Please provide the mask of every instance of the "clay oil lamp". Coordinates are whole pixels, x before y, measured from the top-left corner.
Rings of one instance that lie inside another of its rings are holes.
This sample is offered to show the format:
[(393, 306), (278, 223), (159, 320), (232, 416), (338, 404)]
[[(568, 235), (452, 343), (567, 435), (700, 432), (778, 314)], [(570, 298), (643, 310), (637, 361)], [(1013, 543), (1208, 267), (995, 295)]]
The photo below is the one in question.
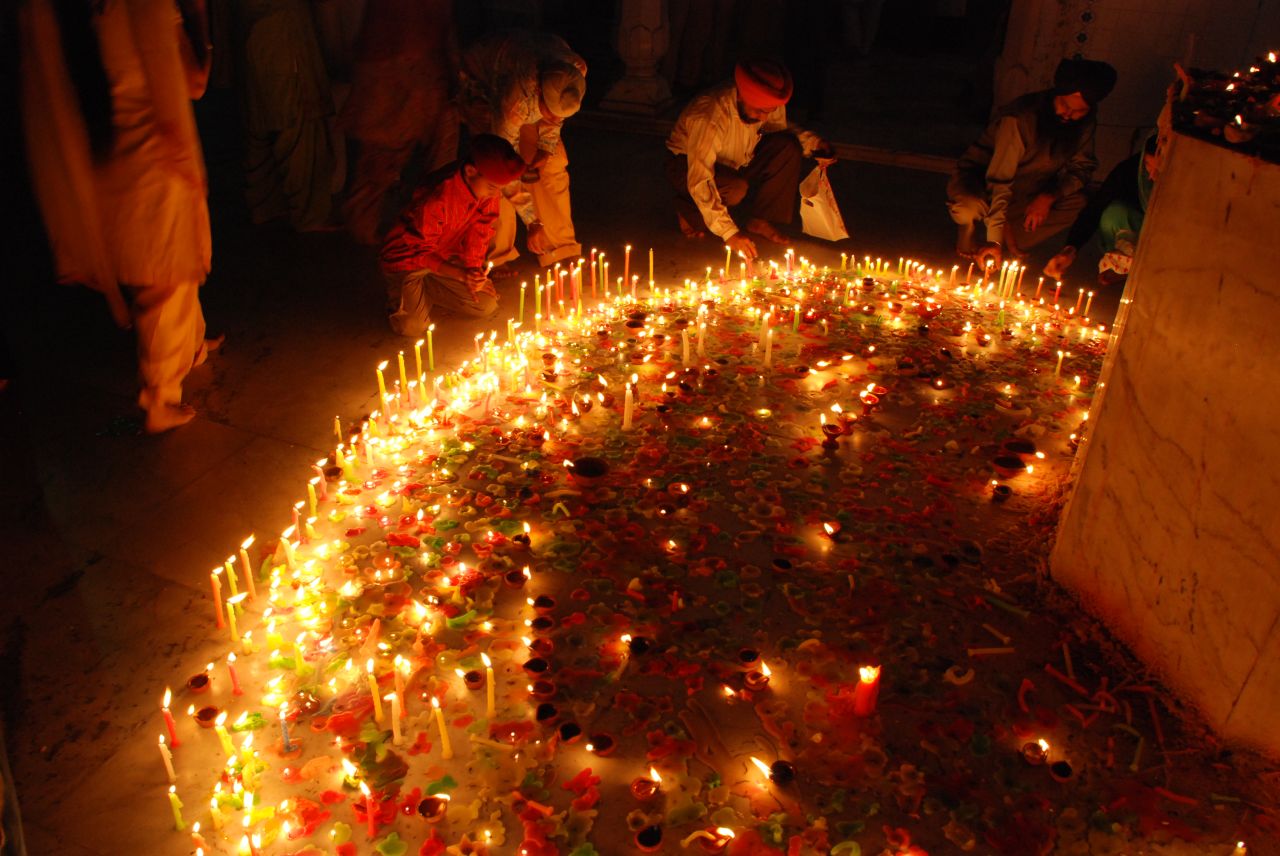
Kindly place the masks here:
[(558, 733), (560, 741), (566, 744), (572, 744), (578, 741), (582, 736), (582, 730), (581, 726), (574, 722), (564, 722), (559, 726)]
[(735, 836), (734, 830), (725, 827), (718, 827), (710, 829), (697, 830), (681, 842), (682, 846), (686, 848), (696, 840), (702, 853), (722, 853)]
[(633, 797), (642, 803), (653, 802), (661, 793), (661, 786), (662, 778), (655, 768), (650, 767), (649, 775), (638, 777), (632, 781), (629, 787)]
[(566, 467), (574, 483), (581, 487), (590, 487), (600, 482), (607, 473), (609, 468), (607, 462), (601, 458), (586, 457), (566, 462)]
[(658, 825), (652, 825), (644, 828), (635, 834), (635, 843), (637, 848), (643, 852), (656, 852), (662, 847), (663, 833), (662, 827)]
[(544, 679), (535, 680), (530, 691), (532, 697), (537, 700), (542, 701), (550, 699), (554, 697), (557, 691), (557, 687), (552, 681)]
[(523, 665), (524, 671), (530, 676), (536, 678), (545, 674), (551, 668), (549, 663), (544, 657), (536, 656), (526, 661)]
[(529, 549), (531, 544), (530, 527), (528, 523), (525, 523), (523, 532), (513, 535), (511, 539), (513, 550), (520, 551), (525, 551)]
[(996, 503), (1002, 503), (1008, 500), (1013, 494), (1012, 488), (1007, 485), (1001, 484), (992, 480), (992, 501)]
[(794, 766), (790, 762), (779, 760), (768, 765), (753, 755), (749, 760), (773, 783), (780, 786), (790, 785), (795, 779), (796, 773)]
[(530, 604), (538, 615), (545, 615), (554, 610), (557, 601), (552, 596), (543, 594), (533, 599)]
[(465, 687), (470, 691), (477, 691), (484, 688), (486, 684), (486, 676), (483, 670), (473, 669), (465, 672), (461, 670), (455, 670), (462, 679)]
[(588, 742), (585, 748), (589, 751), (601, 757), (607, 757), (613, 754), (617, 745), (614, 737), (610, 734), (606, 732), (599, 732), (588, 737)]
[(992, 465), (998, 475), (1003, 478), (1011, 478), (1023, 473), (1026, 469), (1025, 465), (1020, 457), (1016, 455), (1003, 454), (995, 457), (992, 461)]
[(186, 685), (188, 691), (193, 694), (202, 694), (206, 692), (210, 689), (212, 681), (209, 671), (212, 669), (212, 663), (203, 671), (193, 675), (187, 680)]
[(517, 589), (523, 588), (529, 578), (529, 572), (526, 567), (525, 569), (514, 569), (503, 575), (504, 583), (508, 588)]
[(738, 660), (741, 666), (745, 668), (752, 668), (760, 659), (760, 655), (759, 651), (753, 648), (749, 648), (743, 647), (738, 653)]
[(215, 706), (204, 706), (194, 711), (192, 715), (199, 726), (203, 728), (212, 728), (221, 712), (221, 710)]
[(825, 414), (820, 414), (821, 422), (821, 428), (824, 438), (822, 444), (823, 448), (830, 451), (838, 448), (837, 438), (841, 436), (844, 432), (843, 427), (835, 422), (827, 422)]
[(536, 639), (531, 639), (527, 637), (521, 637), (527, 647), (537, 655), (541, 657), (547, 657), (554, 652), (555, 644), (552, 639), (545, 637), (540, 637)]
[(1049, 774), (1054, 781), (1061, 783), (1069, 782), (1074, 777), (1074, 771), (1072, 765), (1063, 759), (1049, 764)]
[(445, 819), (451, 796), (443, 794), (429, 795), (419, 803), (418, 812), (429, 824), (436, 824)]
[(1028, 742), (1021, 747), (1021, 754), (1025, 762), (1033, 766), (1039, 766), (1044, 764), (1048, 758), (1049, 748), (1049, 743), (1043, 739), (1032, 742)]
[(540, 615), (533, 619), (529, 625), (533, 632), (538, 635), (546, 634), (554, 629), (556, 624), (555, 620), (548, 615)]
[(745, 673), (744, 678), (744, 685), (747, 690), (754, 692), (758, 692), (763, 690), (768, 687), (771, 674), (769, 667), (762, 661), (761, 661), (759, 670), (751, 670)]
[(634, 655), (643, 655), (652, 649), (653, 641), (647, 637), (641, 636), (632, 636), (626, 640), (629, 652)]
[(539, 724), (548, 725), (555, 721), (559, 714), (558, 708), (553, 704), (549, 702), (545, 702), (538, 704), (535, 710), (535, 719)]

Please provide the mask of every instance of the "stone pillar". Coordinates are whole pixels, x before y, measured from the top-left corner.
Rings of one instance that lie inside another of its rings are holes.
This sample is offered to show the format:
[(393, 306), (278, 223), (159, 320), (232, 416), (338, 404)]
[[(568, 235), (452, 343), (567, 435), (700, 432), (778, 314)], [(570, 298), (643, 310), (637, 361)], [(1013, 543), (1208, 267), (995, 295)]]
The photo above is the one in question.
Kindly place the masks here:
[(1051, 558), (1052, 576), (1068, 588), (1176, 692), (1199, 709), (1222, 737), (1280, 756), (1276, 712), (1280, 705), (1280, 397), (1275, 392), (1280, 355), (1280, 246), (1275, 237), (1280, 215), (1280, 168), (1203, 141), (1175, 134), (1154, 192), (1091, 415), (1092, 431), (1082, 448), (1075, 487), (1065, 507)]
[(668, 82), (658, 74), (658, 65), (668, 49), (670, 36), (666, 0), (622, 0), (620, 7), (617, 50), (626, 67), (625, 76), (612, 87), (600, 104), (604, 110), (648, 116), (656, 116), (672, 101)]

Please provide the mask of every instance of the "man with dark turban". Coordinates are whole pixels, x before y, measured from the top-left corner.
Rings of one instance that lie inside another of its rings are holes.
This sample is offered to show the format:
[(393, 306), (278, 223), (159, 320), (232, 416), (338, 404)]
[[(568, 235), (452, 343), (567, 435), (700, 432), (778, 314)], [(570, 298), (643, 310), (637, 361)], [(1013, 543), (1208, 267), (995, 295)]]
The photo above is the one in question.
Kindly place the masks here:
[(463, 316), (485, 318), (497, 312), (497, 297), (484, 260), (496, 226), (502, 188), (520, 177), (527, 166), (508, 142), (497, 136), (484, 134), (473, 138), (468, 159), (441, 171), (425, 181), (388, 235), (381, 250), (381, 266), (388, 290), (389, 324), (401, 336), (418, 337), (427, 331), (433, 305)]
[[(1116, 71), (1104, 62), (1074, 59), (1062, 61), (1056, 69), (1053, 88), (1023, 95), (998, 110), (983, 135), (959, 159), (948, 186), (948, 209), (958, 227), (957, 250), (962, 256), (999, 264), (1003, 253), (1016, 256), (1067, 228), (1085, 204), (1084, 190), (1097, 166), (1094, 150), (1097, 104), (1110, 93), (1116, 82)], [(986, 227), (986, 244), (975, 242), (976, 225), (981, 221)]]
[[(666, 144), (670, 152), (666, 174), (677, 192), (676, 203), (680, 227), (687, 236), (699, 237), (708, 229), (732, 249), (750, 259), (758, 254), (749, 233), (779, 244), (786, 240), (776, 227), (792, 222), (796, 208), (803, 157), (814, 156), (823, 164), (835, 161), (825, 143), (817, 136), (787, 122), (785, 108), (793, 89), (791, 74), (783, 64), (765, 59), (738, 63), (733, 83), (722, 84), (694, 98), (682, 111)], [(727, 210), (749, 197), (747, 219), (741, 229)]]

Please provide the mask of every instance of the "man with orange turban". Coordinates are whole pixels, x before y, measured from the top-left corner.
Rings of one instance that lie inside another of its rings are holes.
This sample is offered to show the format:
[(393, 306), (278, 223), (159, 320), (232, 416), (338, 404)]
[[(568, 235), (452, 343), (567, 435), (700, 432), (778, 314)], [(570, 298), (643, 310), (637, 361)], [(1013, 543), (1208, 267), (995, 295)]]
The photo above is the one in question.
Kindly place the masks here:
[[(776, 227), (793, 221), (804, 157), (815, 156), (822, 165), (835, 161), (825, 143), (815, 135), (787, 122), (785, 107), (793, 91), (792, 77), (783, 63), (767, 60), (738, 62), (733, 83), (723, 84), (693, 99), (682, 112), (666, 144), (671, 154), (666, 172), (677, 193), (677, 212), (682, 232), (691, 237), (702, 236), (704, 227), (749, 260), (758, 254), (749, 233), (779, 244), (786, 240)], [(747, 221), (741, 229), (727, 210), (749, 197)]]

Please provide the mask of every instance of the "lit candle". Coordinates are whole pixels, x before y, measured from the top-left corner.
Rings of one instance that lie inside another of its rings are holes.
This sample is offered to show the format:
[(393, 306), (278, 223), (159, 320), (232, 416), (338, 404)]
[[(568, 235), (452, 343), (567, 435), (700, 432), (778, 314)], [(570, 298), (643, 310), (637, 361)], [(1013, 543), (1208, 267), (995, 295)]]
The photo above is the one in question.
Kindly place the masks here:
[(880, 666), (864, 666), (859, 668), (859, 681), (855, 688), (854, 701), (854, 711), (856, 716), (867, 717), (874, 714), (878, 696), (880, 673)]
[(385, 360), (378, 364), (376, 369), (382, 412), (388, 412), (388, 396), (385, 384), (384, 371), (388, 365), (388, 361)]
[(398, 352), (398, 370), (400, 381), (401, 393), (402, 397), (407, 395), (408, 389), (408, 381), (404, 353), (402, 350)]
[(162, 714), (169, 736), (169, 742), (171, 746), (177, 747), (181, 744), (176, 733), (176, 724), (174, 719), (170, 710), (171, 695), (171, 690), (167, 687), (164, 694), (162, 702)]
[(232, 563), (235, 557), (228, 557), (224, 562), (224, 568), (231, 596), (238, 594), (237, 576), (232, 567)]
[(766, 331), (765, 344), (764, 365), (767, 369), (772, 366), (772, 355), (773, 331), (771, 328)]
[(434, 712), (434, 716), (439, 732), (442, 750), (442, 759), (447, 760), (453, 758), (453, 752), (450, 740), (438, 698), (432, 697), (431, 702)]
[(631, 277), (630, 272), (630, 263), (631, 245), (625, 245), (624, 258), (624, 274), (623, 278), (624, 282), (630, 282)]
[(487, 653), (481, 653), (481, 659), (485, 666), (487, 683), (486, 688), (486, 717), (491, 720), (495, 717), (496, 700), (495, 695), (495, 683), (494, 674), (491, 661)]
[(1090, 309), (1092, 300), (1094, 296), (1094, 292), (1090, 290), (1087, 294), (1087, 300), (1084, 307), (1083, 314), (1086, 318), (1088, 316)]
[(254, 572), (249, 558), (248, 549), (254, 542), (254, 536), (250, 535), (240, 546), (239, 557), (244, 574), (246, 589), (251, 600), (256, 600), (256, 585), (254, 579)]
[(179, 799), (176, 793), (176, 786), (170, 785), (168, 792), (168, 796), (174, 820), (175, 828), (179, 831), (184, 830), (186, 825), (182, 817), (181, 812), (183, 804)]
[(387, 695), (386, 698), (390, 700), (392, 709), (392, 724), (393, 742), (398, 745), (403, 743), (403, 738), (401, 732), (401, 708), (400, 695), (394, 692)]
[(682, 351), (682, 364), (686, 367), (690, 365), (690, 348), (687, 328), (681, 329)]
[(215, 607), (215, 614), (218, 629), (222, 629), (225, 625), (223, 617), (223, 606), (221, 594), (221, 583), (218, 576), (223, 572), (223, 568), (219, 567), (213, 570), (210, 575), (212, 594)]
[[(842, 252), (841, 255), (841, 266), (840, 271), (845, 272), (847, 268), (847, 254)], [(953, 282), (954, 280), (954, 273), (953, 275)]]
[(1062, 350), (1057, 350), (1057, 361), (1054, 373), (1056, 377), (1060, 375), (1063, 360), (1066, 352)]
[(307, 482), (309, 508), (311, 517), (316, 517), (318, 514), (317, 508), (318, 502), (316, 487), (320, 480), (318, 477), (314, 477)]
[(519, 322), (523, 324), (524, 320), (524, 314), (525, 296), (527, 288), (527, 281), (521, 283), (520, 291), (518, 316)]
[(633, 416), (634, 398), (633, 394), (632, 383), (626, 384), (624, 399), (624, 408), (622, 422), (622, 430), (626, 431), (631, 428)]
[(377, 683), (377, 679), (374, 672), (374, 660), (371, 658), (367, 660), (366, 667), (368, 684), (372, 697), (376, 724), (382, 725), (383, 720), (383, 714), (380, 696)]
[(368, 835), (371, 840), (376, 838), (378, 829), (377, 818), (378, 813), (370, 790), (366, 782), (360, 782), (359, 787), (365, 797), (366, 812), (368, 827)]
[(238, 696), (244, 694), (239, 684), (237, 672), (235, 666), (236, 656), (233, 652), (228, 654), (226, 659), (229, 676), (232, 687), (233, 695)]
[(1078, 288), (1078, 299), (1073, 309), (1073, 313), (1079, 315), (1084, 298), (1084, 288)]
[(220, 831), (224, 823), (223, 815), (216, 796), (210, 799), (210, 811), (212, 824), (215, 831)]
[(225, 722), (227, 718), (227, 714), (224, 710), (218, 716), (215, 721), (215, 731), (220, 741), (222, 749), (227, 756), (231, 757), (235, 755), (235, 750), (225, 726)]
[(240, 635), (237, 628), (236, 611), (239, 603), (245, 599), (246, 593), (242, 593), (227, 599), (226, 604), (226, 609), (230, 636), (233, 644), (240, 641)]
[(652, 284), (654, 281), (654, 251), (651, 246), (648, 251), (649, 271), (648, 281)]
[(428, 359), (428, 370), (434, 373), (434, 360), (433, 335), (435, 326), (434, 323), (428, 326), (427, 335)]
[(164, 735), (160, 735), (158, 743), (159, 749), (169, 782), (176, 782), (176, 774), (173, 765), (172, 753), (166, 744)]

